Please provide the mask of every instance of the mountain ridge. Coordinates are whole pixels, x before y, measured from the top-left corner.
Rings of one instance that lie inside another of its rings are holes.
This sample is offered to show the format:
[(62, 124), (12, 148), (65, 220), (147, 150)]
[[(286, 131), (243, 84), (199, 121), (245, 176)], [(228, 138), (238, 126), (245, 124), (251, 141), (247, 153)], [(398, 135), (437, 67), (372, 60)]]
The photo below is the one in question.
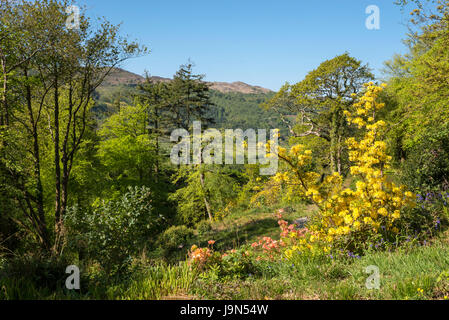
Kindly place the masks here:
[[(274, 91), (260, 86), (255, 86), (245, 83), (241, 81), (231, 82), (208, 82), (211, 89), (223, 93), (236, 92), (246, 94), (269, 93)], [(142, 83), (145, 81), (144, 77), (126, 70), (119, 68), (115, 68), (104, 80), (103, 86), (128, 85), (134, 85)], [(151, 76), (150, 78), (154, 81), (161, 81), (166, 82), (171, 81), (171, 79), (157, 76)]]

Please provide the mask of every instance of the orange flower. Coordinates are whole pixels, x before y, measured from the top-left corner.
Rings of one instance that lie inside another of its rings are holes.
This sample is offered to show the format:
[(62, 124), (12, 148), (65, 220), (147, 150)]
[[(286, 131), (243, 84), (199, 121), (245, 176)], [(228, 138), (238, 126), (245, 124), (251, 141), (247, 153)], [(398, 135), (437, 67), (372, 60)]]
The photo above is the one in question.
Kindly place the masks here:
[(208, 242), (209, 245), (214, 245), (216, 241), (215, 240), (211, 240), (209, 241)]

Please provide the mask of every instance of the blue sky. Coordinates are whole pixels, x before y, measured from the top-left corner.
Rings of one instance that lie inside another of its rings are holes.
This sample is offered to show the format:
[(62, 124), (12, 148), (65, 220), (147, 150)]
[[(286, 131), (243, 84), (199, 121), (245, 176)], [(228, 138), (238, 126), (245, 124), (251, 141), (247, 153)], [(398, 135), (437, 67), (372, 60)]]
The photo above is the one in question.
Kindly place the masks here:
[[(286, 82), (294, 83), (303, 79), (307, 72), (315, 68), (323, 61), (346, 52), (368, 64), (379, 75), (384, 62), (397, 53), (405, 53), (406, 49), (402, 42), (407, 32), (406, 24), (409, 15), (393, 4), (394, 0), (278, 0), (274, 1), (256, 0), (192, 0), (188, 1), (162, 0), (81, 0), (77, 2), (86, 6), (87, 14), (92, 17), (105, 17), (115, 24), (122, 23), (122, 33), (148, 46), (152, 51), (150, 55), (129, 61), (123, 67), (128, 70), (140, 74), (147, 70), (153, 75), (171, 77), (181, 65), (190, 58), (196, 65), (195, 72), (206, 75), (206, 81), (240, 81), (276, 90)], [(368, 30), (365, 26), (366, 15), (365, 10), (368, 5), (377, 5), (380, 9), (380, 30)]]

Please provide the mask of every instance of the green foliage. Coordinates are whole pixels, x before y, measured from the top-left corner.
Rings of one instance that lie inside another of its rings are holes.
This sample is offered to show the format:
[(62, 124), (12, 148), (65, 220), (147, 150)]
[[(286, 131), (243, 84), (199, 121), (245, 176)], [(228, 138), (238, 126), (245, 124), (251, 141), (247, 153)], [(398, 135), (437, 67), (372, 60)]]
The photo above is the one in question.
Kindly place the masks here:
[(425, 192), (437, 190), (444, 190), (449, 188), (449, 130), (440, 127), (438, 133), (430, 129), (423, 140), (413, 145), (408, 151), (407, 159), (403, 162), (401, 170), (402, 179), (404, 183), (419, 192)]
[(87, 211), (75, 206), (68, 211), (65, 221), (68, 232), (68, 245), (90, 258), (99, 262), (108, 273), (121, 270), (130, 260), (132, 256), (142, 251), (147, 245), (156, 240), (156, 235), (164, 229), (163, 217), (153, 210), (152, 201), (152, 191), (146, 187), (135, 187), (116, 200), (104, 201), (95, 205), (92, 211)]
[[(181, 221), (187, 225), (192, 225), (202, 220), (207, 217), (207, 209), (205, 203), (205, 196), (209, 203), (213, 217), (220, 217), (220, 212), (224, 210), (230, 201), (235, 198), (237, 185), (234, 179), (226, 169), (215, 166), (207, 166), (203, 165), (202, 167), (185, 168), (181, 168), (174, 182), (184, 181), (184, 186), (178, 189), (175, 193), (171, 195), (171, 199), (178, 201), (178, 211)], [(205, 175), (203, 177), (204, 186), (201, 181), (201, 175)]]
[(254, 259), (248, 253), (248, 247), (242, 247), (230, 253), (223, 257), (222, 258), (220, 266), (220, 272), (219, 277), (224, 281), (231, 279), (245, 279), (249, 277), (256, 276), (260, 273), (259, 269), (256, 267)]
[[(316, 150), (322, 157), (320, 161), (325, 170), (328, 166), (331, 172), (347, 173), (348, 169), (347, 151), (344, 144), (345, 139), (353, 134), (349, 127), (343, 114), (353, 103), (362, 90), (364, 84), (375, 78), (366, 64), (362, 66), (362, 62), (344, 53), (321, 63), (316, 69), (309, 72), (303, 80), (293, 85), (286, 83), (274, 97), (263, 106), (279, 114), (281, 118), (288, 126), (293, 137), (299, 138), (300, 142), (307, 141), (310, 146), (314, 146)], [(317, 137), (324, 143), (318, 145), (316, 141), (310, 141), (310, 137)]]
[(213, 110), (217, 128), (230, 129), (262, 129), (279, 128), (284, 137), (287, 133), (287, 129), (281, 120), (278, 114), (270, 110), (263, 109), (261, 105), (266, 102), (275, 94), (271, 92), (267, 93), (247, 94), (236, 92), (232, 92), (224, 93), (212, 90), (211, 93), (211, 99), (216, 106)]
[(191, 229), (183, 225), (179, 226), (173, 226), (169, 228), (163, 233), (160, 236), (158, 240), (158, 245), (162, 253), (163, 257), (170, 260), (177, 259), (185, 259), (187, 252), (189, 246), (194, 236), (194, 230)]
[(210, 98), (209, 91), (209, 84), (203, 81), (204, 75), (198, 75), (193, 73), (193, 64), (189, 62), (185, 65), (181, 65), (179, 69), (174, 76), (172, 81), (169, 84), (170, 95), (168, 98), (170, 107), (168, 115), (172, 123), (176, 125), (176, 128), (183, 128), (187, 130), (192, 127), (193, 121), (201, 121), (205, 126), (214, 123), (215, 119), (211, 117), (210, 112), (214, 107), (214, 105)]
[(446, 0), (439, 5), (429, 2), (433, 15), (428, 15), (422, 10), (421, 1), (415, 1), (419, 9), (412, 12), (413, 23), (420, 27), (416, 33), (407, 40), (410, 52), (405, 55), (396, 57), (386, 63), (386, 73), (389, 77), (388, 101), (390, 105), (390, 113), (386, 116), (392, 124), (389, 134), (392, 147), (395, 152), (396, 161), (402, 164), (404, 181), (417, 190), (422, 191), (435, 188), (446, 188), (448, 183), (448, 167), (449, 159), (447, 145), (449, 134), (448, 121), (449, 123), (447, 97), (449, 92), (446, 84), (449, 80), (449, 57), (447, 49), (447, 42), (449, 38), (447, 23), (449, 16), (447, 9), (449, 4)]
[(156, 161), (155, 146), (154, 140), (148, 134), (146, 130), (146, 114), (144, 110), (140, 105), (123, 107), (119, 113), (113, 115), (106, 120), (99, 131), (99, 135), (102, 139), (98, 146), (98, 156), (104, 167), (105, 179), (107, 181), (115, 187), (121, 185), (125, 186), (129, 185), (147, 183), (153, 178), (154, 166)]
[(75, 198), (72, 187), (73, 169), (80, 164), (78, 154), (87, 144), (86, 134), (93, 126), (90, 110), (92, 106), (94, 92), (115, 65), (135, 55), (146, 54), (146, 49), (120, 36), (118, 27), (101, 18), (95, 26), (81, 10), (79, 17), (79, 28), (66, 28), (67, 8), (73, 2), (66, 0), (41, 0), (37, 1), (1, 1), (0, 21), (1, 54), (0, 129), (4, 149), (0, 156), (1, 187), (9, 185), (7, 193), (15, 202), (17, 208), (10, 217), (28, 237), (27, 242), (35, 242), (45, 252), (60, 253), (63, 239), (63, 217), (67, 208)]
[(36, 255), (26, 255), (21, 257), (14, 257), (9, 259), (2, 265), (0, 265), (0, 288), (4, 288), (0, 292), (0, 299), (29, 299), (41, 291), (45, 291), (49, 293), (57, 291), (64, 287), (67, 276), (65, 272), (67, 266), (70, 265), (66, 259)]
[(196, 226), (196, 228), (200, 237), (205, 237), (210, 234), (213, 229), (211, 222), (207, 220), (201, 220)]

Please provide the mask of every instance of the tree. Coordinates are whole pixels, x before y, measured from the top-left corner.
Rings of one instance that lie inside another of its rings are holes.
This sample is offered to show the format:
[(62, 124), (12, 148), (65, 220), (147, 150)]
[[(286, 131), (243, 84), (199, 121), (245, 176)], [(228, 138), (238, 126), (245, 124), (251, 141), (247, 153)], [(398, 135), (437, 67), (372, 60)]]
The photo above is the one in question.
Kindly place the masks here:
[[(172, 93), (170, 103), (171, 108), (170, 113), (174, 123), (176, 124), (177, 128), (182, 128), (186, 130), (193, 128), (193, 121), (200, 121), (203, 128), (209, 126), (215, 122), (211, 116), (211, 111), (215, 105), (212, 102), (209, 93), (209, 85), (201, 80), (205, 77), (202, 75), (194, 75), (192, 69), (193, 65), (190, 63), (181, 66), (179, 70), (175, 75), (169, 86), (170, 92)], [(199, 185), (202, 191), (201, 196), (210, 220), (213, 219), (212, 207), (210, 201), (210, 195), (207, 189), (207, 177), (202, 167), (204, 162), (201, 155), (200, 160), (198, 164), (194, 164), (192, 170), (191, 175), (195, 179), (186, 179), (189, 185), (196, 185), (196, 179), (198, 179)], [(202, 156), (202, 147), (200, 153)]]
[[(60, 252), (63, 244), (63, 219), (69, 200), (69, 183), (75, 157), (84, 142), (84, 137), (90, 122), (90, 109), (93, 103), (92, 97), (95, 90), (114, 67), (128, 58), (146, 52), (146, 48), (141, 48), (135, 43), (130, 43), (118, 35), (118, 28), (103, 20), (97, 29), (92, 28), (90, 20), (81, 14), (79, 29), (66, 29), (68, 1), (42, 0), (18, 2), (8, 8), (6, 19), (12, 15), (14, 26), (7, 25), (7, 42), (2, 42), (2, 52), (7, 52), (6, 57), (15, 57), (19, 64), (8, 63), (15, 67), (13, 76), (9, 78), (10, 87), (3, 97), (4, 102), (2, 106), (3, 122), (8, 127), (3, 146), (6, 146), (2, 159), (8, 181), (19, 181), (13, 185), (21, 192), (15, 197), (31, 224), (24, 224), (24, 219), (16, 219), (26, 229), (37, 234), (42, 247), (47, 249), (51, 241), (55, 253)], [(41, 158), (44, 153), (52, 155), (53, 160), (54, 206), (54, 241), (44, 240), (43, 231), (46, 227), (43, 205), (41, 167)], [(30, 151), (35, 170), (32, 175), (27, 174), (29, 156), (20, 158), (18, 150), (28, 151), (32, 140)], [(11, 74), (10, 69), (2, 68), (2, 79)], [(13, 156), (19, 166), (15, 168), (9, 165)], [(9, 106), (12, 100), (18, 107), (13, 111)], [(25, 128), (23, 139), (17, 138)], [(14, 41), (23, 45), (11, 46)]]
[(189, 226), (199, 222), (207, 217), (211, 221), (215, 218), (219, 217), (218, 213), (224, 210), (230, 202), (236, 198), (237, 194), (237, 183), (228, 170), (216, 165), (204, 165), (191, 168), (184, 167), (179, 170), (174, 183), (177, 183), (180, 179), (185, 180), (185, 185), (171, 195), (171, 199), (178, 201), (178, 211), (181, 221)]
[(138, 86), (139, 93), (136, 96), (138, 103), (142, 104), (146, 114), (146, 128), (148, 131), (148, 135), (154, 142), (156, 155), (155, 160), (155, 177), (156, 181), (159, 181), (160, 167), (160, 141), (161, 137), (168, 133), (173, 124), (169, 122), (171, 121), (169, 114), (171, 106), (170, 103), (170, 97), (171, 93), (169, 89), (169, 85), (164, 82), (153, 82), (147, 73), (145, 83)]
[[(103, 124), (98, 133), (101, 138), (99, 143), (97, 156), (104, 167), (104, 181), (112, 181), (116, 191), (120, 192), (129, 185), (148, 185), (155, 174), (153, 171), (157, 157), (155, 148), (151, 138), (147, 133), (147, 118), (145, 108), (138, 104), (135, 106), (128, 106), (122, 107), (121, 111), (108, 118)], [(112, 191), (108, 188), (108, 192)]]
[(216, 123), (210, 115), (210, 111), (214, 106), (210, 98), (209, 91), (209, 84), (203, 81), (204, 75), (197, 75), (193, 74), (193, 67), (192, 63), (188, 63), (188, 64), (180, 66), (180, 68), (174, 76), (172, 81), (169, 84), (169, 89), (171, 93), (171, 99), (170, 103), (171, 109), (170, 111), (174, 124), (176, 124), (176, 128), (183, 128), (187, 130), (191, 128), (193, 121), (201, 121), (203, 126), (205, 126)]
[[(329, 142), (329, 159), (332, 172), (342, 173), (343, 167), (344, 138), (348, 136), (350, 131), (342, 112), (348, 109), (362, 89), (363, 84), (374, 78), (366, 65), (345, 53), (332, 59), (321, 63), (319, 67), (308, 74), (304, 80), (294, 85), (285, 84), (281, 89), (264, 107), (274, 110), (280, 114), (281, 118), (288, 126), (293, 137), (306, 137), (315, 136)], [(292, 126), (289, 120), (293, 115), (298, 117), (300, 128), (300, 132)]]
[[(404, 178), (407, 182), (421, 192), (429, 188), (447, 188), (449, 184), (449, 171), (444, 164), (449, 162), (449, 153), (446, 146), (449, 138), (449, 113), (447, 101), (449, 96), (449, 66), (447, 62), (449, 58), (448, 48), (449, 40), (449, 1), (413, 1), (417, 7), (412, 13), (411, 26), (417, 29), (408, 36), (407, 42), (410, 52), (401, 56), (396, 56), (390, 61), (386, 62), (385, 72), (388, 78), (389, 85), (387, 96), (391, 110), (387, 118), (393, 125), (389, 133), (389, 138), (397, 161), (402, 163)], [(406, 4), (410, 1), (400, 1)]]

